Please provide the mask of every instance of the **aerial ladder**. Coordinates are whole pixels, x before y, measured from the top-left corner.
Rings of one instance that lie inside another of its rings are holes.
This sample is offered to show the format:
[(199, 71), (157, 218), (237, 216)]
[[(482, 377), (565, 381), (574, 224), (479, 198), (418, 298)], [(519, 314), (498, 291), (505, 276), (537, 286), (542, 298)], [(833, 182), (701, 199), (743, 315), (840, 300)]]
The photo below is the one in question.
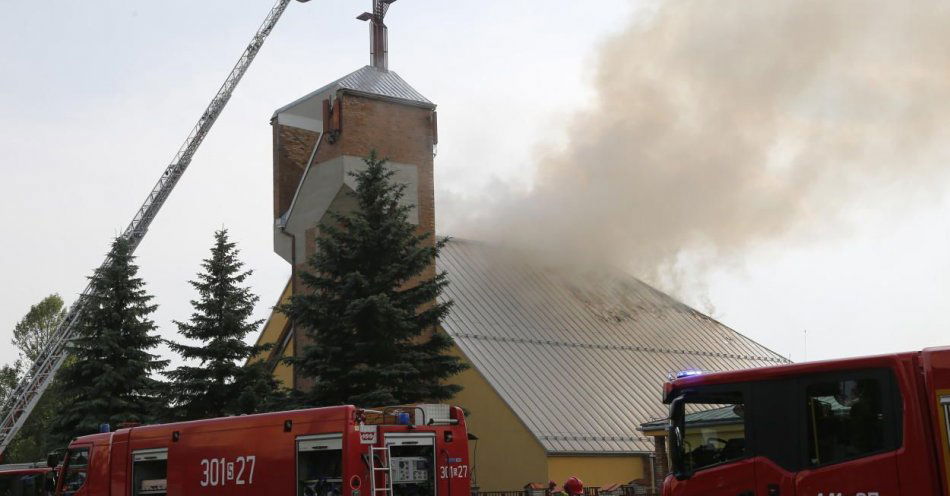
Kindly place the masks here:
[[(149, 226), (190, 164), (195, 153), (230, 99), (234, 90), (242, 78), (291, 0), (278, 0), (199, 119), (121, 236), (129, 241), (133, 253), (146, 234)], [(83, 291), (69, 309), (63, 321), (52, 335), (49, 342), (5, 402), (2, 411), (3, 419), (0, 423), (0, 457), (24, 423), (52, 381), (68, 355), (67, 345), (82, 322), (85, 304), (92, 291), (90, 283)], [(108, 256), (95, 273), (99, 273), (111, 264)], [(310, 0), (297, 0), (304, 3)]]

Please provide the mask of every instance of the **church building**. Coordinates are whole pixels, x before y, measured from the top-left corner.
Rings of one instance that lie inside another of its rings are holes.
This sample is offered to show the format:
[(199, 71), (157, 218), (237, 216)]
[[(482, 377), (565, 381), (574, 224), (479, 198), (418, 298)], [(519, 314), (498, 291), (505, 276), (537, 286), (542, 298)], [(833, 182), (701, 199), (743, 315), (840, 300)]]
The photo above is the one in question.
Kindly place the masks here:
[[(556, 267), (542, 266), (501, 247), (474, 240), (452, 240), (427, 275), (446, 270), (450, 282), (443, 297), (456, 302), (440, 330), (454, 339), (454, 351), (472, 367), (452, 380), (464, 388), (452, 402), (466, 409), (471, 435), (473, 482), (484, 491), (517, 490), (529, 483), (561, 482), (574, 475), (590, 486), (605, 486), (639, 480), (651, 485), (666, 469), (650, 435), (638, 429), (641, 424), (667, 416), (661, 398), (662, 385), (670, 372), (688, 369), (717, 371), (787, 363), (784, 358), (718, 322), (629, 275), (606, 269), (598, 274), (574, 274)], [(391, 1), (376, 0), (373, 12), (359, 16), (371, 26), (371, 63), (276, 110), (272, 117), (273, 147), (274, 250), (294, 268), (279, 302), (302, 290), (296, 276), (316, 249), (315, 239), (329, 212), (345, 213), (357, 208), (350, 194), (355, 186), (349, 172), (365, 167), (363, 160), (373, 149), (388, 160), (397, 180), (407, 186), (404, 201), (413, 206), (411, 219), (422, 233), (435, 231), (433, 159), (438, 137), (436, 106), (388, 67), (385, 13)], [(309, 382), (277, 359), (301, 353), (308, 340), (281, 313), (274, 313), (265, 325), (257, 343), (276, 345), (266, 358), (276, 376), (288, 387), (306, 389)]]

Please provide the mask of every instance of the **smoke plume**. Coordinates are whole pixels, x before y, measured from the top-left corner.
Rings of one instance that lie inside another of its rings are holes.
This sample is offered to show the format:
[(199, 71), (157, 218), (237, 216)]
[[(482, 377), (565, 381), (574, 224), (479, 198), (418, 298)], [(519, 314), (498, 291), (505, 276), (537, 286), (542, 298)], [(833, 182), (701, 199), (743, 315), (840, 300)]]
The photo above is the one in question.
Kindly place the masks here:
[(848, 204), (873, 203), (893, 190), (913, 195), (946, 181), (950, 122), (950, 3), (941, 1), (837, 0), (669, 0), (639, 14), (629, 27), (602, 45), (595, 84), (597, 99), (570, 120), (566, 143), (541, 149), (531, 191), (502, 194), (474, 220), (476, 236), (547, 252), (562, 260), (607, 262), (620, 265), (649, 280), (661, 279), (684, 257), (713, 261), (734, 260), (761, 243), (809, 233), (818, 237)]

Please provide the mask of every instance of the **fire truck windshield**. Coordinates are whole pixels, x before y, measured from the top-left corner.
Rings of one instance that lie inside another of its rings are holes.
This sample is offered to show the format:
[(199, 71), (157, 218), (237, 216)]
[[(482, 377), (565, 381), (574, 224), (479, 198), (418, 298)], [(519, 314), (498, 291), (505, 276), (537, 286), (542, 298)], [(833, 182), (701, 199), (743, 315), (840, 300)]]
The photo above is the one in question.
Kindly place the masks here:
[(745, 401), (742, 391), (727, 391), (717, 387), (717, 390), (687, 393), (673, 401), (671, 408), (671, 447), (674, 472), (678, 477), (686, 477), (699, 470), (741, 458), (746, 455), (746, 434)]

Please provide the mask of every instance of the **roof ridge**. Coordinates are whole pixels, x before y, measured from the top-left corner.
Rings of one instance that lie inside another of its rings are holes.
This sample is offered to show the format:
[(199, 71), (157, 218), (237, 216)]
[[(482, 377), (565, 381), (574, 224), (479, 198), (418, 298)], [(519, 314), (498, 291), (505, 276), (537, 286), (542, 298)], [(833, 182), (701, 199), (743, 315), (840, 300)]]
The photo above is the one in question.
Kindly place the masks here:
[(764, 361), (784, 364), (788, 363), (782, 356), (772, 357), (740, 354), (669, 348), (634, 345), (606, 344), (550, 339), (545, 340), (539, 339), (518, 338), (505, 336), (495, 336), (471, 333), (451, 333), (452, 337), (456, 337), (501, 342), (577, 347), (592, 349), (636, 351), (659, 353), (701, 356), (729, 358)]

